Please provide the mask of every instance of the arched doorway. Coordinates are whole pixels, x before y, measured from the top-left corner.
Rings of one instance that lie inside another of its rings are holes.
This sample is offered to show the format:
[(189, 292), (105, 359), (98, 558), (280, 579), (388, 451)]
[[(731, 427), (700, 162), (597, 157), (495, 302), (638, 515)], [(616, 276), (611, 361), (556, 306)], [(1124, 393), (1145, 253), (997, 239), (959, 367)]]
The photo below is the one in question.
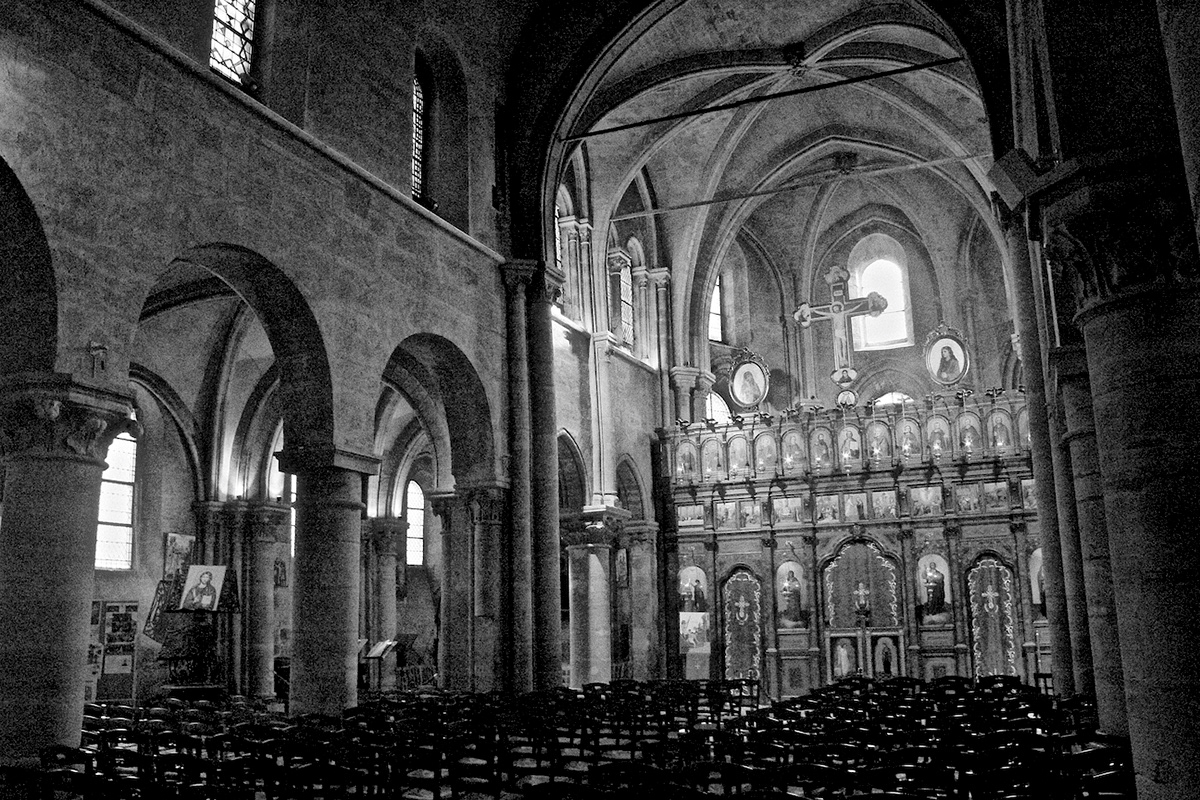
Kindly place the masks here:
[(826, 679), (832, 681), (855, 675), (883, 678), (906, 674), (904, 656), (906, 644), (903, 627), (903, 591), (897, 562), (882, 551), (876, 542), (869, 540), (856, 540), (844, 545), (822, 570), (822, 586), (825, 627)]

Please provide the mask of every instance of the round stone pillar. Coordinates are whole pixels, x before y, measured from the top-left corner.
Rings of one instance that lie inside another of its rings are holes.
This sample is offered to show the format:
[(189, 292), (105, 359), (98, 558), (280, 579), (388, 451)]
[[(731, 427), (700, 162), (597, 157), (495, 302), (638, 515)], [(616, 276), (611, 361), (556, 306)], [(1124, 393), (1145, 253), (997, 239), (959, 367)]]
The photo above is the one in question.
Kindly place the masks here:
[[(377, 627), (376, 634), (380, 640), (395, 640), (398, 626), (397, 599), (397, 580), (398, 546), (404, 539), (408, 526), (406, 521), (393, 518), (373, 519), (372, 542), (376, 557), (376, 574), (374, 604), (377, 610)], [(396, 653), (394, 648), (380, 659), (379, 689), (387, 691), (396, 687)]]
[(512, 692), (521, 693), (533, 690), (533, 629), (531, 511), (531, 447), (527, 289), (536, 274), (537, 261), (511, 261), (501, 267), (506, 288), (507, 350), (509, 384), (509, 431), (510, 527), (505, 556), (508, 616), (510, 621), (505, 643), (510, 653), (508, 683)]
[(6, 624), (0, 647), (0, 762), (34, 765), (40, 749), (53, 744), (80, 745), (94, 572), (100, 486), (108, 445), (120, 432), (137, 428), (129, 419), (132, 406), (128, 397), (72, 384), (67, 376), (49, 375), (31, 380), (0, 382), (0, 437), (5, 463), (4, 507), (0, 525), (0, 611)]
[(344, 709), (357, 704), (360, 554), (363, 472), (331, 466), (313, 466), (303, 463), (293, 464), (286, 450), (280, 459), (282, 469), (297, 476), (295, 572), (293, 623), (294, 632), (289, 711), (292, 715), (320, 713), (340, 716)]
[(569, 618), (570, 652), (570, 685), (575, 688), (594, 682), (608, 682), (611, 678), (611, 614), (608, 577), (611, 545), (596, 543), (578, 543), (567, 546), (569, 591), (571, 600)]
[(1200, 639), (1200, 614), (1194, 612), (1200, 551), (1195, 542), (1195, 498), (1200, 479), (1200, 424), (1188, 406), (1200, 388), (1200, 271), (1189, 205), (1174, 171), (1161, 171), (1167, 157), (1130, 166), (1123, 180), (1089, 185), (1047, 212), (1047, 254), (1074, 285), (1085, 344), (1109, 543), (1131, 746), (1139, 800), (1178, 800), (1200, 797), (1200, 666), (1194, 647)]
[(1200, 39), (1196, 34), (1200, 27), (1200, 5), (1192, 0), (1158, 0), (1157, 5), (1164, 50), (1171, 82), (1174, 107), (1193, 214), (1196, 224), (1196, 235), (1200, 239), (1200, 84), (1196, 77), (1196, 65), (1200, 63)]
[(1062, 401), (1066, 429), (1064, 440), (1070, 449), (1078, 523), (1099, 724), (1106, 733), (1120, 735), (1128, 734), (1119, 636), (1113, 588), (1109, 541), (1090, 388), (1082, 348), (1059, 348), (1052, 356)]
[(441, 521), (442, 557), (441, 598), (438, 637), (438, 663), (441, 688), (460, 691), (472, 690), (474, 655), (473, 649), (472, 610), (473, 586), (471, 516), (462, 498), (452, 491), (427, 494), (431, 508)]
[(671, 366), (670, 371), (670, 378), (673, 389), (675, 414), (676, 418), (688, 420), (699, 420), (704, 416), (692, 417), (692, 397), (694, 393), (696, 382), (700, 373), (698, 368), (687, 366)]
[(274, 569), (279, 543), (288, 541), (289, 510), (285, 507), (258, 506), (252, 509), (245, 551), (247, 562), (247, 605), (243, 612), (246, 616), (247, 640), (246, 644), (247, 658), (246, 670), (247, 682), (244, 692), (252, 697), (271, 698), (275, 697), (274, 682), (275, 632), (276, 626), (274, 595), (275, 576)]
[(529, 332), (531, 435), (531, 537), (534, 689), (545, 689), (560, 686), (562, 682), (562, 666), (557, 428), (554, 385), (554, 356), (551, 315), (551, 307), (562, 286), (562, 272), (542, 264), (530, 288)]
[(1070, 640), (1069, 619), (1063, 585), (1062, 559), (1049, 425), (1046, 408), (1047, 398), (1043, 354), (1042, 327), (1039, 323), (1039, 309), (1044, 320), (1045, 303), (1037, 288), (1041, 286), (1040, 274), (1035, 282), (1036, 262), (1030, 258), (1030, 246), (1022, 219), (1018, 216), (1001, 214), (1007, 249), (1013, 264), (1012, 274), (1017, 310), (1015, 320), (1029, 401), (1027, 405), (1032, 462), (1037, 500), (1039, 538), (1043, 553), (1044, 599), (1050, 636), (1052, 676), (1054, 691), (1068, 697), (1075, 694), (1074, 670)]
[(1060, 404), (1050, 418), (1052, 443), (1051, 454), (1053, 463), (1060, 549), (1062, 561), (1064, 598), (1066, 603), (1076, 692), (1090, 698), (1096, 694), (1086, 593), (1084, 583), (1083, 562), (1078, 529), (1078, 517), (1069, 448), (1063, 439), (1065, 433)]

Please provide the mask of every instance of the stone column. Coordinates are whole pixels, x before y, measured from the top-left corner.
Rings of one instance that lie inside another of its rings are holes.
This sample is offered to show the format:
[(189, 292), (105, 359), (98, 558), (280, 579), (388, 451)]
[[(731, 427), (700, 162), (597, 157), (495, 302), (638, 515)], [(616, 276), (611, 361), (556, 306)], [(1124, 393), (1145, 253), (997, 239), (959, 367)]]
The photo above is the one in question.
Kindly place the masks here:
[(1086, 595), (1098, 717), (1101, 728), (1109, 734), (1128, 735), (1124, 690), (1124, 679), (1114, 597), (1108, 533), (1091, 395), (1083, 349), (1078, 348), (1057, 348), (1052, 357), (1062, 401), (1066, 426), (1064, 440), (1070, 451), (1079, 531), (1083, 578)]
[(567, 549), (570, 602), (569, 624), (571, 648), (570, 669), (572, 687), (579, 687), (586, 683), (611, 681), (612, 663), (612, 624), (611, 617), (612, 595), (610, 578), (613, 547), (629, 515), (627, 510), (611, 506), (584, 507), (578, 528), (564, 533), (564, 543)]
[(65, 374), (0, 378), (0, 444), (4, 460), (4, 507), (0, 525), (0, 610), (6, 623), (0, 643), (0, 763), (35, 766), (40, 748), (59, 743), (77, 747), (80, 742), (95, 558), (100, 485), (109, 443), (123, 431), (138, 432), (130, 419), (132, 404), (128, 395), (77, 385)]
[(631, 659), (632, 679), (643, 681), (658, 677), (659, 652), (662, 647), (659, 634), (662, 595), (659, 581), (658, 546), (658, 526), (654, 521), (640, 520), (626, 524), (622, 544), (627, 549), (629, 566), (629, 592), (632, 599), (631, 617)]
[(531, 577), (531, 448), (527, 290), (537, 271), (537, 261), (511, 261), (501, 267), (506, 289), (509, 395), (509, 433), (510, 531), (503, 562), (506, 566), (507, 605), (510, 624), (506, 645), (510, 654), (509, 673), (509, 688), (518, 694), (533, 690), (533, 641)]
[(473, 577), (470, 528), (472, 522), (469, 510), (455, 492), (439, 492), (428, 494), (431, 509), (441, 520), (443, 571), (441, 582), (441, 602), (438, 637), (438, 665), (442, 688), (463, 691), (471, 690), (473, 659), (472, 605), (473, 589)]
[(1132, 165), (1122, 180), (1096, 181), (1047, 212), (1048, 255), (1074, 282), (1085, 343), (1111, 558), (1129, 727), (1139, 799), (1200, 797), (1200, 664), (1194, 649), (1200, 638), (1200, 615), (1194, 611), (1200, 551), (1195, 545), (1195, 496), (1200, 477), (1200, 428), (1194, 414), (1170, 404), (1187, 404), (1200, 388), (1200, 272), (1189, 206), (1176, 174), (1153, 161)]
[[(405, 520), (391, 517), (372, 519), (372, 543), (375, 554), (376, 575), (374, 604), (376, 609), (376, 633), (380, 640), (392, 640), (396, 638), (398, 625), (397, 598), (398, 549), (405, 540), (408, 524)], [(380, 660), (379, 667), (380, 673), (379, 688), (384, 691), (394, 689), (396, 684), (396, 653), (394, 649)]]
[(472, 524), (470, 533), (472, 545), (471, 581), (473, 589), (471, 599), (472, 691), (488, 692), (506, 685), (507, 656), (502, 641), (502, 629), (507, 618), (504, 587), (509, 587), (502, 580), (501, 540), (507, 493), (502, 486), (475, 486), (470, 491)]
[(342, 452), (310, 453), (287, 446), (279, 457), (281, 470), (293, 474), (297, 482), (295, 559), (294, 564), (293, 648), (289, 710), (293, 716), (312, 713), (340, 715), (344, 709), (357, 704), (360, 552), (363, 477), (377, 468), (377, 460)]
[(288, 541), (289, 508), (270, 505), (257, 505), (250, 508), (250, 524), (247, 529), (247, 541), (245, 549), (247, 583), (246, 590), (247, 604), (243, 611), (246, 621), (246, 685), (243, 690), (249, 696), (269, 699), (275, 697), (274, 674), (275, 640), (274, 571), (277, 543)]
[(1060, 548), (1062, 560), (1064, 596), (1067, 608), (1075, 690), (1086, 697), (1095, 697), (1095, 684), (1087, 610), (1087, 601), (1083, 578), (1083, 564), (1078, 532), (1078, 520), (1069, 451), (1063, 440), (1062, 410), (1060, 403), (1049, 418), (1052, 441), (1051, 456), (1053, 461)]
[(1032, 463), (1039, 512), (1038, 516), (1043, 554), (1044, 593), (1051, 645), (1051, 667), (1055, 692), (1068, 697), (1075, 693), (1074, 670), (1070, 640), (1069, 620), (1063, 584), (1063, 572), (1050, 434), (1046, 405), (1048, 396), (1043, 371), (1043, 326), (1038, 323), (1038, 310), (1045, 308), (1036, 289), (1042, 285), (1040, 274), (1035, 278), (1036, 265), (1031, 258), (1023, 220), (1014, 215), (1001, 215), (1008, 253), (1013, 263), (1012, 273), (1017, 312), (1015, 319), (1026, 387)]
[(700, 373), (698, 368), (687, 366), (671, 366), (670, 371), (671, 384), (674, 390), (674, 408), (675, 418), (699, 421), (703, 416), (693, 417), (693, 404), (692, 399), (698, 377)]
[(554, 360), (550, 308), (562, 285), (561, 273), (543, 264), (530, 287), (529, 350), (530, 365), (531, 451), (531, 526), (534, 689), (546, 689), (562, 685), (561, 666), (562, 662), (557, 428), (555, 401)]
[(1174, 106), (1193, 217), (1197, 224), (1196, 235), (1200, 239), (1200, 85), (1197, 81), (1196, 65), (1200, 63), (1200, 37), (1196, 36), (1200, 28), (1200, 6), (1192, 0), (1157, 0), (1158, 13), (1164, 48), (1173, 94)]
[(717, 380), (712, 372), (705, 371), (699, 371), (695, 380), (695, 390), (692, 395), (692, 414), (691, 419), (698, 420), (705, 418), (705, 407), (709, 393)]
[(671, 362), (670, 352), (669, 271), (664, 268), (652, 270), (648, 273), (649, 279), (654, 288), (655, 303), (654, 308), (654, 319), (656, 331), (656, 342), (657, 350), (655, 354), (660, 384), (660, 426), (667, 427), (672, 426), (676, 417), (673, 411), (674, 406), (672, 401), (669, 366)]
[(608, 330), (591, 334), (591, 396), (592, 472), (593, 482), (590, 504), (596, 506), (617, 505), (616, 484), (616, 462), (612, 390), (609, 366), (616, 339)]

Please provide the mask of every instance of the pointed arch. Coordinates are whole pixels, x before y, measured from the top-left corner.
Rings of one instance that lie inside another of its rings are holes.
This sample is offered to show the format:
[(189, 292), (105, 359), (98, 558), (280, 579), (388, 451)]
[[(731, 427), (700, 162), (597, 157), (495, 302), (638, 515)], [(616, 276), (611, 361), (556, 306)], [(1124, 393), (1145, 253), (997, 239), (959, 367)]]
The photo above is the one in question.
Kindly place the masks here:
[(646, 518), (645, 497), (636, 464), (629, 454), (624, 454), (618, 461), (616, 472), (616, 492), (622, 507), (629, 511), (633, 520), (642, 520)]
[(575, 440), (569, 432), (562, 430), (558, 436), (559, 498), (560, 515), (580, 514), (588, 500), (587, 489), (588, 485), (582, 452)]

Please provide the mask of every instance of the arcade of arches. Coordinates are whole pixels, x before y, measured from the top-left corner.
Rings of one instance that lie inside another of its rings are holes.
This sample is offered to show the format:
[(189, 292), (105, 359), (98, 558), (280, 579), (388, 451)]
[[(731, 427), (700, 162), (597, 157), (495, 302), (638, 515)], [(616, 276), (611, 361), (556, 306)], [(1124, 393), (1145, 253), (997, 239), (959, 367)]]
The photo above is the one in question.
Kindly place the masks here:
[(1141, 798), (1200, 796), (1199, 619), (1193, 610), (1200, 556), (1191, 541), (1200, 429), (1182, 404), (1200, 385), (1196, 204), (1200, 185), (1200, 11), (1184, 0), (1137, 0), (1101, 16), (1076, 0), (728, 0), (335, 4), (303, 10), (278, 0), (13, 0), (0, 9), (0, 432), (4, 476), (0, 526), (0, 757), (18, 763), (48, 744), (78, 742), (84, 699), (144, 700), (173, 691), (240, 693), (287, 703), (289, 713), (339, 713), (365, 693), (426, 682), (456, 689), (518, 691), (619, 679), (755, 677), (771, 699), (799, 695), (844, 676), (1008, 675), (1094, 700), (1104, 732), (1130, 737)]

